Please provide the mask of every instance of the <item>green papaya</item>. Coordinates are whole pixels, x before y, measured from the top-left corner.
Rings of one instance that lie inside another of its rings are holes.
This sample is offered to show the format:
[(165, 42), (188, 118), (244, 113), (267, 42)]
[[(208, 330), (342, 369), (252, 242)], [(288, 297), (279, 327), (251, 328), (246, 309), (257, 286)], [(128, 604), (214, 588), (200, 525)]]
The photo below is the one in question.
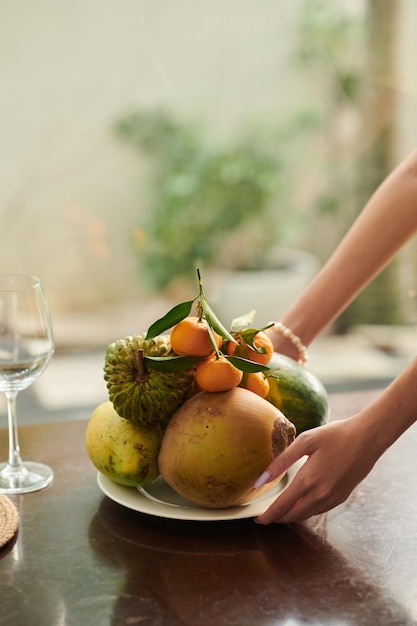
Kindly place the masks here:
[(296, 427), (297, 435), (304, 431), (324, 424), (328, 421), (329, 413), (329, 400), (327, 392), (320, 380), (308, 369), (289, 357), (275, 352), (268, 364), (269, 369), (264, 372), (268, 379), (270, 388), (266, 399), (279, 409)]

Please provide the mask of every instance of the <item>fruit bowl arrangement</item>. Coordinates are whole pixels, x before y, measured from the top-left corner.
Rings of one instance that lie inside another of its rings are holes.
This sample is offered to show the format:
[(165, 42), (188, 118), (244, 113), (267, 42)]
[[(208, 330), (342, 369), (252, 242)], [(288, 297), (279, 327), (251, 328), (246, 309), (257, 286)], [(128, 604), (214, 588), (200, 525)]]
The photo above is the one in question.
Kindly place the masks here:
[(108, 346), (104, 361), (104, 373), (109, 399), (94, 410), (86, 427), (86, 446), (90, 459), (101, 474), (118, 484), (138, 488), (161, 478), (177, 493), (193, 504), (213, 509), (232, 507), (247, 503), (273, 487), (282, 477), (258, 489), (253, 488), (255, 481), (274, 457), (282, 452), (301, 431), (326, 423), (328, 416), (328, 396), (321, 382), (303, 366), (286, 356), (275, 353), (266, 328), (254, 328), (255, 311), (234, 320), (227, 330), (208, 303), (198, 269), (199, 287), (197, 298), (177, 305), (144, 332), (115, 341)]

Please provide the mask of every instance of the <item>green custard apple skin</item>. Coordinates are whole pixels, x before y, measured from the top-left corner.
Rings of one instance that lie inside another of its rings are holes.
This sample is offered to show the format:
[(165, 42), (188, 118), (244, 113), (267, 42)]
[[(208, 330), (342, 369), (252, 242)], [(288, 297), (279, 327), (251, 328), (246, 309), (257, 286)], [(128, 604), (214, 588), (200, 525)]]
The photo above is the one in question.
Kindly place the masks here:
[(114, 482), (122, 485), (136, 487), (152, 482), (159, 476), (158, 457), (163, 435), (163, 431), (153, 427), (135, 425), (118, 415), (110, 401), (106, 401), (95, 408), (90, 417), (87, 427), (85, 438), (86, 449), (91, 461), (100, 472)]
[(270, 385), (269, 392), (266, 399), (280, 409), (284, 414), (296, 427), (297, 435), (306, 430), (323, 425), (329, 420), (329, 400), (327, 392), (320, 380), (305, 367), (289, 357), (275, 352), (268, 364), (269, 370), (265, 371)]
[(194, 380), (194, 372), (190, 370), (175, 372), (162, 372), (149, 368), (141, 373), (138, 361), (138, 351), (143, 351), (143, 356), (169, 357), (175, 355), (172, 351), (168, 335), (160, 335), (152, 339), (146, 339), (144, 333), (121, 339), (109, 345), (106, 352), (104, 367), (104, 377), (106, 382), (110, 400), (118, 414), (122, 417), (136, 424), (150, 425), (159, 423), (166, 424), (170, 417), (182, 403), (192, 388)]

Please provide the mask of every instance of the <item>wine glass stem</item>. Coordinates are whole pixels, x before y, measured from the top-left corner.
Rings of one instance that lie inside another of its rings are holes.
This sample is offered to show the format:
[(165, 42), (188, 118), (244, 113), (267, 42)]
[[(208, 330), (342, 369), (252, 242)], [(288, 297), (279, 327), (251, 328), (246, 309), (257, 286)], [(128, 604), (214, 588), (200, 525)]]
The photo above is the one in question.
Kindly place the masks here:
[(8, 416), (9, 449), (9, 465), (16, 470), (22, 467), (22, 462), (18, 437), (16, 405), (17, 392), (6, 392)]

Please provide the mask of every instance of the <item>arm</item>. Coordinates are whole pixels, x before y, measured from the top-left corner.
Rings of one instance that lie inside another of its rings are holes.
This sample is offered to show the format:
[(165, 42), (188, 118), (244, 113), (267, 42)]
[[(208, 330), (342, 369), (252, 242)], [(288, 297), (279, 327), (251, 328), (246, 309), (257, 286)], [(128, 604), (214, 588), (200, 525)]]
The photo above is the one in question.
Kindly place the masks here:
[(258, 482), (258, 486), (285, 471), (304, 455), (308, 456), (307, 461), (297, 473), (292, 482), (263, 514), (255, 520), (260, 524), (297, 522), (329, 510), (346, 500), (352, 491), (368, 474), (378, 459), (417, 419), (417, 357), (412, 362), (380, 396), (366, 408), (351, 418), (330, 423), (324, 426), (301, 433), (291, 445), (271, 463)]
[[(417, 231), (417, 149), (401, 163), (386, 179), (376, 191), (333, 254), (301, 296), (283, 317), (282, 322), (292, 330), (307, 345), (340, 314), (367, 284), (384, 268), (398, 251)], [(276, 350), (297, 359), (295, 350), (282, 335), (271, 329), (269, 333)]]
[[(286, 451), (274, 460), (257, 482), (258, 486), (279, 475), (304, 456), (309, 457), (290, 485), (257, 520), (261, 524), (298, 521), (326, 511), (343, 502), (370, 471), (379, 457), (417, 418), (417, 358), (370, 406), (353, 417), (301, 433)], [(329, 324), (339, 315), (354, 298), (389, 262), (398, 251), (417, 231), (417, 149), (384, 181), (367, 204), (341, 243), (313, 281), (281, 320), (307, 345)], [(270, 328), (270, 335), (276, 350), (298, 359), (293, 345), (282, 335)]]

